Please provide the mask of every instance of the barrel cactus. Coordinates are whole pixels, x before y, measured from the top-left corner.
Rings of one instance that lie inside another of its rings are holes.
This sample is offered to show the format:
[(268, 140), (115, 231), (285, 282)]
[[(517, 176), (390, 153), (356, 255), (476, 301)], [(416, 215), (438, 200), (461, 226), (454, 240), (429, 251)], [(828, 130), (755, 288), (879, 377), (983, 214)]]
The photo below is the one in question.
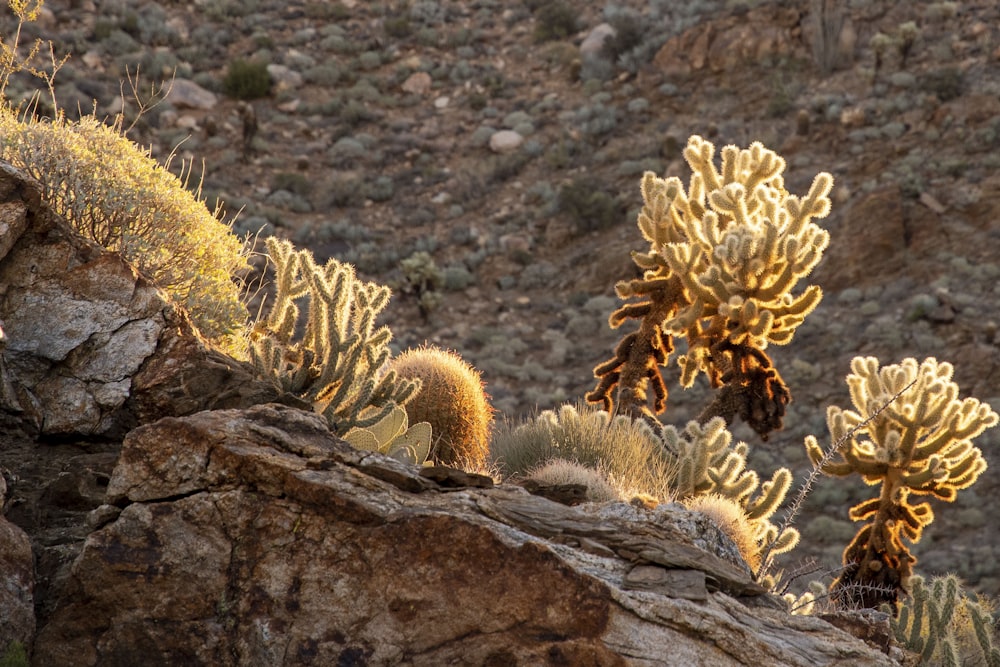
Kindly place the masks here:
[(391, 360), (388, 368), (402, 379), (421, 380), (421, 389), (405, 406), (410, 423), (430, 422), (435, 438), (432, 454), (433, 460), (439, 463), (473, 469), (482, 467), (487, 458), (494, 411), (490, 404), (479, 373), (455, 353), (431, 346), (407, 350)]

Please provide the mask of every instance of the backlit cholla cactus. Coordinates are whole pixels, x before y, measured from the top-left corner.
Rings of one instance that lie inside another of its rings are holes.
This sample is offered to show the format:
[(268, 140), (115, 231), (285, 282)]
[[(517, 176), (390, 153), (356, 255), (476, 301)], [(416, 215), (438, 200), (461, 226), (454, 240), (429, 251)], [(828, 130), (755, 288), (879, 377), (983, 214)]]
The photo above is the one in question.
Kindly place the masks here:
[[(267, 318), (256, 323), (251, 334), (250, 355), (256, 374), (272, 382), (279, 389), (312, 403), (316, 411), (326, 417), (333, 430), (342, 436), (352, 429), (373, 427), (407, 401), (419, 386), (419, 381), (399, 379), (396, 373), (385, 368), (389, 358), (390, 329), (375, 326), (375, 318), (388, 302), (391, 293), (387, 287), (358, 280), (352, 266), (332, 259), (323, 266), (317, 265), (308, 250), (295, 251), (290, 242), (267, 238), (267, 251), (275, 266), (276, 282), (275, 302)], [(298, 299), (308, 298), (308, 313), (304, 333), (300, 339), (295, 335), (299, 314)]]
[(781, 532), (770, 520), (784, 500), (792, 481), (790, 469), (780, 468), (774, 472), (771, 479), (761, 484), (758, 473), (746, 468), (749, 446), (744, 442), (732, 443), (732, 437), (721, 418), (716, 417), (704, 425), (692, 420), (682, 432), (671, 426), (665, 426), (659, 434), (670, 465), (675, 471), (672, 485), (675, 489), (676, 499), (684, 502), (703, 496), (717, 496), (734, 502), (744, 514), (748, 533), (747, 539), (754, 548), (744, 555), (754, 571), (760, 570), (762, 554), (775, 555), (789, 551), (799, 542), (799, 532), (793, 528)]
[[(643, 278), (617, 284), (618, 297), (630, 300), (611, 314), (609, 321), (613, 328), (632, 318), (641, 321), (639, 330), (624, 337), (616, 349), (614, 358), (594, 368), (600, 383), (587, 399), (624, 412), (652, 419), (665, 408), (667, 391), (659, 371), (674, 350), (673, 336), (686, 337), (689, 351), (679, 358), (682, 386), (689, 387), (702, 370), (720, 391), (700, 420), (722, 415), (729, 424), (739, 415), (764, 437), (780, 426), (790, 394), (765, 352), (768, 343), (785, 344), (791, 340), (795, 329), (820, 302), (821, 288), (811, 284), (796, 297), (790, 292), (818, 264), (830, 235), (811, 221), (828, 215), (833, 178), (827, 173), (818, 174), (804, 198), (789, 194), (783, 186), (784, 159), (755, 141), (747, 150), (728, 145), (722, 151), (721, 171), (713, 165), (715, 146), (700, 137), (692, 135), (683, 154), (693, 171), (687, 191), (677, 177), (663, 179), (648, 171), (641, 182), (644, 205), (637, 222), (650, 246), (649, 252), (632, 254), (635, 262), (644, 272)], [(651, 408), (646, 391), (651, 386), (654, 400)]]
[[(915, 561), (903, 540), (915, 543), (934, 516), (929, 502), (913, 503), (910, 496), (926, 495), (950, 502), (956, 498), (957, 491), (971, 486), (988, 465), (971, 440), (998, 422), (998, 415), (987, 405), (974, 398), (958, 399), (958, 386), (952, 381), (953, 365), (929, 357), (919, 364), (913, 357), (881, 369), (875, 357), (857, 357), (852, 360), (852, 374), (846, 377), (855, 411), (830, 406), (827, 417), (832, 442), (843, 442), (838, 456), (822, 465), (821, 471), (832, 476), (859, 474), (868, 485), (882, 485), (879, 496), (860, 503), (849, 510), (852, 520), (866, 522), (843, 553), (845, 571), (832, 587), (835, 597), (838, 589), (868, 607), (897, 600), (899, 590), (905, 590)], [(806, 450), (814, 465), (822, 463), (825, 454), (813, 436), (806, 438)], [(859, 426), (880, 408), (884, 408), (865, 425)]]

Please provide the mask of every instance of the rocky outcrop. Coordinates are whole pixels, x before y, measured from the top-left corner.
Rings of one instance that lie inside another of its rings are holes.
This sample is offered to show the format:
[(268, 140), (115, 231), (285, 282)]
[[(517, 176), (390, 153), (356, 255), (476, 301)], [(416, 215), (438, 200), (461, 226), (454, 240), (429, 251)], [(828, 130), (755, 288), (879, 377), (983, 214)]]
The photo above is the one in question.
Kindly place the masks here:
[(802, 55), (806, 53), (801, 31), (801, 12), (797, 9), (772, 3), (762, 5), (740, 14), (736, 13), (700, 23), (666, 42), (656, 55), (653, 63), (656, 70), (669, 77), (686, 76), (703, 71), (719, 72), (737, 69), (751, 63), (762, 63), (793, 54)]
[(243, 366), (209, 349), (185, 316), (171, 305), (166, 296), (115, 254), (82, 239), (44, 205), (38, 186), (8, 165), (0, 163), (0, 316), (4, 339), (0, 401), (4, 410), (21, 416), (44, 434), (114, 435), (149, 420), (212, 408), (245, 406), (277, 398), (270, 388), (255, 381)]
[(692, 514), (668, 507), (650, 511), (619, 504), (591, 510), (562, 506), (514, 487), (466, 488), (376, 454), (354, 450), (331, 434), (317, 415), (274, 404), (165, 419), (130, 432), (109, 485), (106, 505), (94, 515), (106, 524), (91, 534), (73, 568), (63, 599), (38, 635), (33, 660), (38, 665), (563, 665), (891, 665), (886, 655), (816, 618), (791, 616), (756, 584), (725, 547), (706, 552), (700, 545), (724, 543)]

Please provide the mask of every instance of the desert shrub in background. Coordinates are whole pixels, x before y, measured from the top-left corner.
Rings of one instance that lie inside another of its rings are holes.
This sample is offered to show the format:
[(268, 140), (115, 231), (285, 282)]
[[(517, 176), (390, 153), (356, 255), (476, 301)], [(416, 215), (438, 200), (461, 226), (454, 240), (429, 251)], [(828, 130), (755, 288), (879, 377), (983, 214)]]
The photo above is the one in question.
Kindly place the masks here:
[(237, 58), (229, 63), (226, 74), (222, 82), (223, 92), (229, 97), (241, 100), (250, 100), (264, 97), (269, 94), (271, 85), (271, 78), (267, 68), (267, 64), (259, 61), (248, 61)]
[(600, 183), (590, 178), (579, 178), (562, 185), (559, 189), (557, 199), (558, 210), (568, 215), (578, 231), (590, 231), (608, 228), (618, 221), (623, 211), (623, 206), (620, 200), (603, 190)]
[(59, 111), (51, 120), (20, 113), (5, 102), (0, 107), (0, 157), (39, 182), (44, 201), (82, 235), (119, 254), (187, 310), (193, 322), (205, 336), (229, 348), (246, 327), (247, 311), (241, 300), (240, 277), (248, 268), (246, 246), (223, 220), (221, 210), (210, 211), (200, 197), (200, 187), (189, 191), (190, 165), (177, 177), (124, 135), (121, 116), (110, 126), (91, 115), (71, 122)]
[(534, 34), (536, 41), (541, 42), (567, 38), (575, 33), (578, 29), (577, 16), (577, 10), (563, 2), (557, 0), (541, 5), (535, 12), (536, 24)]
[(0, 658), (0, 667), (29, 667), (30, 663), (24, 646), (18, 641), (12, 641), (5, 649)]

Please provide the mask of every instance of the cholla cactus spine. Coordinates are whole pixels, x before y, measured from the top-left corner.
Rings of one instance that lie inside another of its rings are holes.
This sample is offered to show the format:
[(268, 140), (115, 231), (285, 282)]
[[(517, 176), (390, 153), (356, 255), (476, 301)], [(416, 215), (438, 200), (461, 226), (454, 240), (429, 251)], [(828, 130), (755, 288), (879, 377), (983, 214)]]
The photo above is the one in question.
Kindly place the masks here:
[[(268, 253), (275, 266), (276, 282), (275, 302), (267, 318), (255, 326), (251, 337), (250, 356), (256, 372), (283, 391), (292, 393), (310, 402), (341, 436), (352, 428), (372, 426), (408, 400), (419, 386), (419, 382), (398, 379), (395, 373), (385, 370), (391, 333), (387, 327), (375, 328), (375, 318), (388, 302), (390, 291), (386, 287), (358, 281), (352, 267), (332, 259), (323, 267), (317, 265), (308, 251), (295, 251), (289, 242), (268, 238)], [(296, 300), (308, 296), (308, 317), (302, 340), (293, 341), (299, 310)]]
[[(849, 512), (853, 520), (866, 522), (844, 552), (845, 573), (834, 583), (835, 588), (857, 583), (891, 589), (892, 595), (865, 600), (868, 606), (896, 599), (896, 592), (905, 588), (915, 561), (903, 540), (918, 542), (924, 528), (935, 518), (929, 503), (912, 504), (910, 495), (930, 495), (948, 502), (955, 500), (957, 491), (972, 485), (987, 466), (979, 451), (970, 441), (998, 422), (998, 416), (990, 407), (973, 398), (958, 399), (958, 387), (952, 380), (953, 366), (930, 357), (919, 364), (913, 358), (880, 369), (878, 359), (857, 357), (852, 362), (848, 383), (856, 412), (830, 406), (827, 417), (832, 439), (836, 442), (845, 439), (838, 460), (824, 462), (820, 470), (831, 476), (846, 476), (858, 472), (868, 485), (881, 485), (880, 496), (855, 505)], [(812, 435), (806, 439), (806, 450), (814, 465), (820, 463), (825, 455)], [(880, 414), (870, 419), (870, 415), (880, 408)]]

